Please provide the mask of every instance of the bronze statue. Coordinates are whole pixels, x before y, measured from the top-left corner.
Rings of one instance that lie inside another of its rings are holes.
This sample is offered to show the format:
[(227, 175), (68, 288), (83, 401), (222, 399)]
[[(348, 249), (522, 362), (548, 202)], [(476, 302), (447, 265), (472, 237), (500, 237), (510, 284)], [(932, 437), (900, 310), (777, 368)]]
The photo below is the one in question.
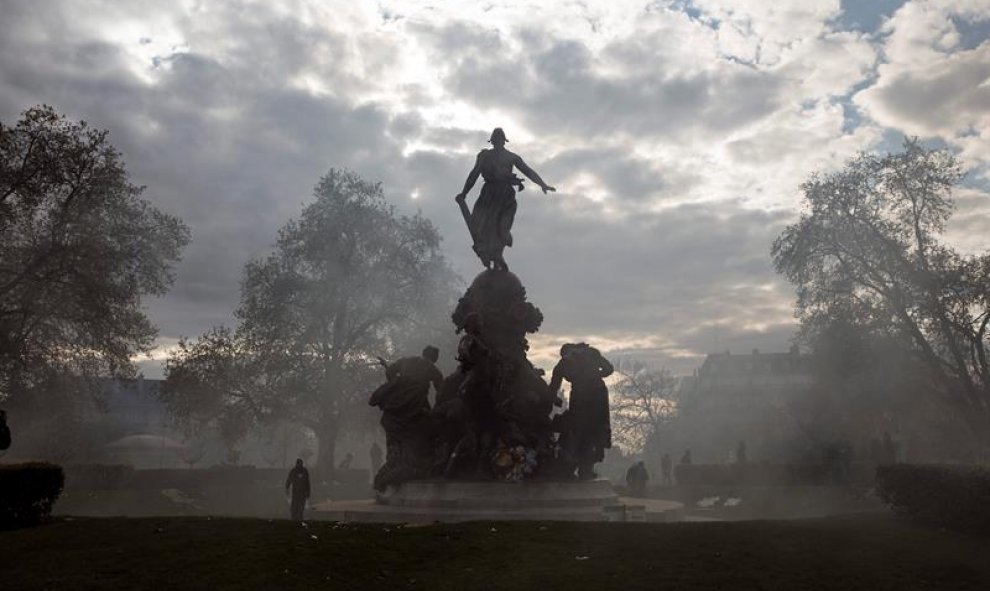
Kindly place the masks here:
[(597, 349), (584, 343), (567, 343), (560, 348), (561, 359), (554, 368), (549, 388), (552, 396), (556, 396), (564, 378), (572, 384), (568, 409), (557, 421), (561, 431), (560, 446), (567, 473), (572, 474), (576, 466), (578, 478), (583, 480), (595, 478), (593, 466), (604, 459), (604, 450), (611, 447), (611, 436), (608, 391), (603, 379), (613, 373), (614, 369), (610, 362), (603, 357)]
[(486, 477), (486, 461), (497, 436), (497, 422), (493, 396), (497, 381), (497, 355), (483, 339), (483, 318), (478, 313), (469, 313), (462, 328), (465, 334), (460, 340), (458, 350), (459, 371), (465, 376), (459, 385), (457, 396), (460, 425), (460, 437), (452, 449), (446, 463), (444, 474), (449, 477), (454, 477), (465, 472), (466, 467), (474, 477)]
[[(549, 185), (517, 155), (505, 149), (505, 145), (508, 141), (502, 129), (494, 128), (489, 141), (493, 147), (479, 152), (474, 166), (466, 179), (462, 192), (455, 197), (467, 224), (474, 244), (473, 248), (485, 267), (505, 271), (509, 270), (503, 256), (504, 248), (513, 244), (511, 230), (517, 206), (515, 197), (516, 189), (523, 190), (523, 180), (513, 173), (513, 166), (541, 187), (544, 193), (556, 191), (555, 187)], [(468, 210), (465, 200), (480, 175), (484, 178), (484, 184), (472, 211)]]
[(385, 463), (374, 477), (374, 487), (381, 491), (389, 485), (425, 475), (429, 468), (432, 452), (432, 426), (431, 411), (428, 396), (430, 384), (440, 393), (443, 383), (443, 375), (435, 365), (438, 358), (438, 349), (428, 345), (419, 357), (405, 357), (391, 364), (385, 364), (387, 382), (378, 388), (370, 397), (369, 404), (381, 408), (382, 414), (381, 424), (386, 433), (386, 456)]
[[(490, 135), (491, 149), (481, 151), (456, 201), (472, 235), (474, 250), (486, 268), (476, 277), (460, 299), (451, 317), (458, 333), (464, 333), (458, 345), (458, 369), (444, 380), (433, 365), (437, 352), (424, 353), (424, 359), (407, 358), (388, 367), (388, 382), (372, 395), (370, 404), (380, 407), (387, 440), (387, 461), (375, 477), (375, 488), (381, 491), (412, 479), (428, 477), (499, 479), (513, 481), (578, 474), (579, 478), (594, 478), (593, 466), (611, 444), (607, 388), (602, 379), (612, 373), (612, 367), (597, 350), (583, 343), (565, 345), (549, 388), (541, 372), (527, 359), (528, 335), (539, 330), (544, 316), (528, 299), (522, 281), (509, 270), (502, 252), (512, 244), (511, 230), (517, 206), (515, 192), (523, 189), (523, 180), (512, 173), (515, 168), (541, 187), (544, 193), (556, 191), (515, 154), (505, 149), (507, 138), (500, 127)], [(553, 407), (563, 404), (556, 394), (564, 378), (572, 383), (570, 409), (552, 419)], [(466, 196), (481, 175), (485, 182), (472, 212), (466, 204)], [(436, 404), (431, 410), (426, 396), (431, 382), (437, 390)]]

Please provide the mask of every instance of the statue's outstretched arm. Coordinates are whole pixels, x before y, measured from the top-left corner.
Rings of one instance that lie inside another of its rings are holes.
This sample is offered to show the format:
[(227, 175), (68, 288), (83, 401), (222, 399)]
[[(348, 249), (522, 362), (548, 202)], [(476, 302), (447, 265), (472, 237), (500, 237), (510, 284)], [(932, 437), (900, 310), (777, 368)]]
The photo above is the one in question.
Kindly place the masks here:
[(552, 377), (548, 388), (551, 394), (555, 396), (557, 395), (562, 384), (563, 376), (563, 372), (560, 361), (552, 371)]
[(546, 184), (539, 175), (522, 160), (522, 158), (517, 156), (516, 159), (515, 166), (527, 177), (535, 183), (540, 186), (544, 193), (556, 191), (555, 187)]
[(481, 154), (479, 153), (476, 159), (475, 165), (468, 175), (461, 193), (456, 196), (456, 199), (460, 200), (465, 198), (475, 184), (481, 173)]

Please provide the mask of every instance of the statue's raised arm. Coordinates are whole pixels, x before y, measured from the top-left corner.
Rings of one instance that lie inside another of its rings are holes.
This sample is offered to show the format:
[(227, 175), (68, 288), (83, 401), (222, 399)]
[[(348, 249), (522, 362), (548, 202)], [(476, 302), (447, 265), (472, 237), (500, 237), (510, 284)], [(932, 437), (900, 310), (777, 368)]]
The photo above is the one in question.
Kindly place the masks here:
[[(513, 243), (511, 229), (517, 207), (515, 196), (516, 189), (523, 190), (523, 180), (513, 173), (514, 167), (542, 189), (544, 193), (556, 191), (555, 187), (549, 185), (517, 155), (505, 149), (505, 145), (508, 141), (502, 129), (497, 127), (489, 138), (493, 148), (480, 151), (474, 166), (468, 175), (462, 190), (455, 198), (467, 224), (474, 244), (473, 248), (485, 267), (506, 271), (508, 267), (503, 256), (504, 249)], [(480, 176), (484, 178), (484, 185), (472, 211), (467, 208), (466, 197)]]
[(537, 172), (531, 168), (516, 154), (516, 159), (515, 166), (528, 178), (541, 187), (544, 194), (548, 192), (555, 192), (556, 188), (545, 183)]

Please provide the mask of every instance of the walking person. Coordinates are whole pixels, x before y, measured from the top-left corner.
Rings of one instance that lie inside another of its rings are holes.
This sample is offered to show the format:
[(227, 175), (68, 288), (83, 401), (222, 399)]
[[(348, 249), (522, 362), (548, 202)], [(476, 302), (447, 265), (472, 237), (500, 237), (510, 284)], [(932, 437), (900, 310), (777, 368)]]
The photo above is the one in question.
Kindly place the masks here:
[(5, 410), (0, 410), (0, 451), (4, 451), (8, 449), (12, 442), (11, 432), (7, 424), (7, 414)]
[(644, 461), (640, 460), (632, 465), (627, 471), (626, 476), (627, 486), (630, 492), (631, 496), (637, 497), (641, 497), (645, 496), (646, 486), (649, 479), (649, 474), (645, 466)]
[(304, 517), (304, 509), (311, 492), (309, 472), (303, 465), (303, 460), (300, 458), (296, 460), (295, 466), (289, 473), (285, 485), (286, 494), (289, 495), (291, 490), (290, 514), (290, 518), (295, 521), (302, 521)]

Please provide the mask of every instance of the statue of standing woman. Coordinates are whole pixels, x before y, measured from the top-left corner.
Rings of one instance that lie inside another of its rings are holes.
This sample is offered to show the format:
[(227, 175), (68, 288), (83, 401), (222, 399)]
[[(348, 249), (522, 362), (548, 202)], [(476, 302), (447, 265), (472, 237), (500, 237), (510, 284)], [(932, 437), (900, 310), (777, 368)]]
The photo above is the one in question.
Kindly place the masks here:
[[(479, 152), (474, 166), (468, 176), (461, 193), (455, 198), (468, 225), (474, 244), (474, 249), (485, 267), (505, 271), (509, 270), (503, 255), (504, 248), (513, 244), (511, 230), (517, 206), (515, 197), (516, 189), (523, 190), (523, 180), (513, 173), (514, 167), (539, 186), (544, 193), (557, 191), (554, 187), (549, 185), (517, 155), (505, 149), (505, 145), (508, 141), (502, 129), (497, 127), (492, 133), (489, 141), (493, 147)], [(484, 184), (472, 211), (468, 211), (465, 199), (480, 175), (484, 178)]]

